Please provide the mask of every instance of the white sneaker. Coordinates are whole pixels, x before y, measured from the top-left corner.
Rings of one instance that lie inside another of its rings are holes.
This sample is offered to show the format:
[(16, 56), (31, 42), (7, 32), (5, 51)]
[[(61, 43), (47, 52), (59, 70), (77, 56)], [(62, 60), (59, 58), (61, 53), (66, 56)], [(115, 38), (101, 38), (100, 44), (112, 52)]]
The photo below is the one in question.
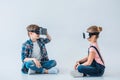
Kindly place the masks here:
[(78, 72), (77, 70), (73, 70), (72, 72), (71, 70), (71, 75), (75, 78), (79, 77), (83, 77), (83, 73)]
[(28, 73), (29, 75), (34, 74), (37, 72), (29, 68)]
[(55, 67), (52, 68), (48, 70), (48, 74), (55, 74), (59, 73), (59, 69)]

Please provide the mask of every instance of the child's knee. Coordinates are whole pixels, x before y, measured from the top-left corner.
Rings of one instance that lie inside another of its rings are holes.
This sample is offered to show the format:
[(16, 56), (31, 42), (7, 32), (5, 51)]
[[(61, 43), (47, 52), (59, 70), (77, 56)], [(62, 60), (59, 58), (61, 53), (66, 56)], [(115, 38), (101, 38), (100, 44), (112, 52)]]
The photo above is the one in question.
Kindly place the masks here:
[(30, 67), (35, 65), (33, 61), (29, 61), (25, 63), (27, 68), (29, 69)]
[(53, 67), (57, 65), (57, 62), (55, 60), (51, 60), (51, 64)]
[(81, 66), (78, 66), (77, 70), (82, 73), (84, 72), (84, 66), (80, 65)]

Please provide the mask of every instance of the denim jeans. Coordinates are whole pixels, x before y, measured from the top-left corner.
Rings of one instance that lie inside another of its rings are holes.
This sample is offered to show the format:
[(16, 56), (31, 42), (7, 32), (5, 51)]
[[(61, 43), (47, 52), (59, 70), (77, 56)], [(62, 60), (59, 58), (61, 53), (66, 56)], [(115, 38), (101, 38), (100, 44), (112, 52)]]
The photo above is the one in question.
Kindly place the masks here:
[(36, 67), (35, 63), (31, 60), (32, 61), (25, 62), (25, 63), (26, 68), (30, 69), (29, 68), (33, 70), (34, 70), (39, 73), (43, 73), (45, 69), (49, 69), (55, 66), (56, 66), (56, 61), (55, 60), (51, 60), (42, 62), (40, 62), (41, 66), (40, 68)]
[(81, 73), (84, 73), (85, 75), (94, 76), (102, 76), (104, 72), (105, 68), (106, 67), (102, 65), (97, 63), (94, 59), (92, 63), (90, 66), (79, 65), (78, 67), (78, 71)]

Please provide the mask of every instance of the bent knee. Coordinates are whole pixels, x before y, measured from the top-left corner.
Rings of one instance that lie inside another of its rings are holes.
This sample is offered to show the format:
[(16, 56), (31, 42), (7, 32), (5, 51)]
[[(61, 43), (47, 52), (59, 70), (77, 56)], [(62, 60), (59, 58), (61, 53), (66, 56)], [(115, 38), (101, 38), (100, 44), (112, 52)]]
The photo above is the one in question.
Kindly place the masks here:
[(26, 67), (29, 68), (32, 66), (35, 66), (35, 63), (32, 61), (27, 61), (29, 62), (25, 62)]
[(84, 67), (85, 66), (81, 65), (79, 66), (78, 66), (77, 70), (82, 73), (84, 73)]
[(57, 62), (55, 60), (51, 60), (51, 64), (53, 67), (57, 65)]

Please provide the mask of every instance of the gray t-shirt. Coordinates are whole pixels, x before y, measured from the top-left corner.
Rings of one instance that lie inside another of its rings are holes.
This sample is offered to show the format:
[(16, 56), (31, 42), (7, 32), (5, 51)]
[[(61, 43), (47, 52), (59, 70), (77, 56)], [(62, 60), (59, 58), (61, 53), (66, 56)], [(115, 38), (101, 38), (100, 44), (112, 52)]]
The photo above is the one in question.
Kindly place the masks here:
[(34, 42), (33, 43), (33, 49), (32, 58), (36, 58), (39, 62), (41, 59), (41, 57), (40, 48), (37, 42), (38, 41)]

